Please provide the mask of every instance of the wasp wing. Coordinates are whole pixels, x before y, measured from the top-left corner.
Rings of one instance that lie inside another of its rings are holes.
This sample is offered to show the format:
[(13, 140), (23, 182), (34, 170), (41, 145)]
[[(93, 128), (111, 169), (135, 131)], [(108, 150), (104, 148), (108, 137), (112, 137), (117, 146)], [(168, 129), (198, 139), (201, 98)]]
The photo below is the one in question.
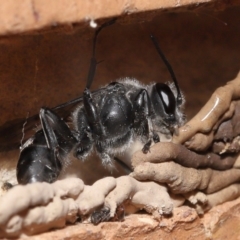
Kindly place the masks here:
[[(0, 152), (4, 151), (8, 151), (20, 147), (21, 143), (23, 143), (29, 138), (34, 135), (34, 134), (39, 127), (40, 125), (39, 115), (37, 114), (27, 118), (15, 119), (11, 121), (7, 122), (1, 126), (0, 127)], [(77, 101), (71, 104), (63, 104), (53, 108), (54, 111), (65, 120), (68, 118), (76, 106), (78, 104), (82, 101), (82, 97), (80, 97), (78, 103)]]
[[(40, 129), (40, 124), (39, 115), (37, 114), (27, 118), (15, 119), (11, 121), (7, 122), (1, 126), (0, 127), (0, 152), (12, 150), (17, 148), (21, 146), (22, 142), (23, 143), (32, 136), (33, 136), (36, 131), (36, 129)], [(52, 110), (60, 116), (66, 123), (71, 114), (80, 103), (82, 102), (83, 98), (81, 95), (80, 97), (52, 108)], [(91, 93), (95, 95), (106, 88), (101, 88)]]

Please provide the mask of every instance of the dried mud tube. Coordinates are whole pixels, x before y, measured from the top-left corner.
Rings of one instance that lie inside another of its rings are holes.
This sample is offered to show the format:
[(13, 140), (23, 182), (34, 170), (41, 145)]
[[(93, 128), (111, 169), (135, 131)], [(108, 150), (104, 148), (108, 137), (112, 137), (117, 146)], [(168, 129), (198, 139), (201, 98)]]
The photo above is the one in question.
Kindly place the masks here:
[(85, 185), (81, 179), (71, 178), (57, 181), (51, 184), (45, 183), (35, 183), (24, 186), (17, 186), (7, 192), (0, 200), (0, 237), (18, 237), (24, 235), (32, 235), (56, 228), (62, 228), (68, 223), (72, 224), (78, 221), (98, 223), (102, 221), (121, 220), (125, 214), (133, 213), (142, 208), (160, 221), (163, 215), (171, 216), (173, 209), (188, 203), (201, 215), (214, 206), (239, 197), (240, 193), (240, 171), (239, 167), (240, 133), (239, 119), (240, 105), (240, 73), (235, 79), (229, 82), (224, 86), (217, 89), (206, 104), (195, 117), (179, 129), (179, 134), (173, 137), (172, 142), (160, 142), (151, 147), (151, 151), (147, 154), (136, 152), (132, 159), (133, 171), (130, 175), (117, 178), (109, 177), (98, 180), (91, 186)]

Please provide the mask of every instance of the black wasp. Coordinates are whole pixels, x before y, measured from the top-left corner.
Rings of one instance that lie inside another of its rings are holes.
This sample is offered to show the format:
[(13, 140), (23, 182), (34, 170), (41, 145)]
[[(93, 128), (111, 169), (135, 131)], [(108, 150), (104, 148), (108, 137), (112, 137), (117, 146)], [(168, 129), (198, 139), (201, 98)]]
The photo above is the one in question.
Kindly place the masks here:
[[(184, 101), (174, 74), (171, 67), (159, 48), (157, 42), (153, 36), (150, 36), (159, 54), (167, 66), (173, 79), (174, 83), (169, 84), (159, 83), (155, 83), (148, 85), (144, 85), (134, 79), (127, 78), (120, 81), (113, 82), (104, 87), (92, 92), (89, 89), (94, 77), (97, 64), (95, 56), (95, 48), (98, 35), (102, 28), (110, 25), (115, 21), (111, 21), (104, 24), (96, 30), (93, 42), (93, 52), (89, 71), (87, 84), (82, 97), (59, 106), (54, 109), (42, 108), (39, 113), (41, 128), (30, 138), (22, 146), (17, 168), (17, 178), (19, 183), (24, 184), (39, 181), (54, 182), (58, 177), (60, 173), (68, 163), (70, 154), (81, 161), (87, 158), (91, 152), (95, 151), (101, 160), (104, 166), (111, 169), (113, 161), (117, 158), (121, 160), (127, 166), (131, 168), (130, 158), (134, 151), (141, 149), (145, 154), (149, 151), (151, 144), (161, 141), (170, 141), (173, 134), (184, 121), (184, 116), (182, 112), (182, 107)], [(71, 115), (71, 126), (64, 121), (56, 112), (60, 108), (67, 106), (77, 102), (77, 106)]]

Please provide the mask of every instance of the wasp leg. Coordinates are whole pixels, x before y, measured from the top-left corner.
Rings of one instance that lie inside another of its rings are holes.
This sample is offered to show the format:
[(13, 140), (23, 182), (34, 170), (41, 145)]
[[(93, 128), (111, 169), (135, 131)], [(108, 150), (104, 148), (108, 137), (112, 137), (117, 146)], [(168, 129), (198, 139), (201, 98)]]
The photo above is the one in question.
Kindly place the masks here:
[(39, 113), (42, 129), (39, 131), (30, 139), (25, 143), (21, 152), (17, 167), (17, 179), (20, 184), (25, 184), (33, 182), (54, 182), (59, 175), (61, 170), (64, 163), (64, 159), (71, 150), (73, 146), (76, 141), (66, 123), (62, 120), (51, 110), (46, 108), (42, 108)]
[(87, 89), (85, 89), (83, 96), (84, 108), (86, 112), (86, 116), (89, 124), (92, 131), (92, 133), (96, 138), (100, 138), (102, 135), (102, 128), (101, 123), (97, 109), (97, 108), (92, 98), (90, 91)]
[(75, 137), (77, 139), (78, 143), (75, 147), (74, 152), (74, 156), (79, 159), (83, 160), (88, 156), (92, 149), (93, 143), (93, 141), (91, 135), (92, 134), (91, 131), (90, 127), (88, 123), (87, 117), (85, 111), (82, 109), (73, 114), (73, 124), (75, 127), (76, 128)]
[(150, 99), (148, 93), (145, 89), (142, 89), (136, 97), (135, 102), (135, 114), (134, 129), (137, 134), (141, 136), (148, 136), (147, 140), (142, 149), (143, 152), (146, 153), (148, 152), (152, 143), (152, 139), (155, 143), (160, 141), (159, 136), (154, 132), (151, 118), (152, 110)]
[(123, 221), (125, 216), (125, 212), (123, 204), (122, 204), (118, 206), (117, 207), (114, 217), (110, 217), (110, 209), (108, 207), (104, 207), (98, 210), (96, 210), (92, 213), (90, 218), (92, 223), (95, 225), (99, 224), (100, 222), (117, 221)]
[(84, 107), (86, 114), (87, 120), (91, 129), (92, 134), (92, 138), (94, 139), (96, 145), (96, 149), (100, 156), (104, 165), (107, 167), (109, 166), (111, 169), (112, 163), (112, 157), (106, 152), (106, 148), (105, 144), (106, 140), (106, 137), (104, 133), (103, 128), (99, 114), (97, 110), (97, 108), (92, 98), (90, 91), (87, 89), (85, 89), (83, 97)]
[(91, 215), (91, 223), (93, 223), (95, 225), (99, 224), (101, 222), (106, 222), (110, 220), (110, 209), (106, 207), (101, 208), (103, 209), (95, 210)]

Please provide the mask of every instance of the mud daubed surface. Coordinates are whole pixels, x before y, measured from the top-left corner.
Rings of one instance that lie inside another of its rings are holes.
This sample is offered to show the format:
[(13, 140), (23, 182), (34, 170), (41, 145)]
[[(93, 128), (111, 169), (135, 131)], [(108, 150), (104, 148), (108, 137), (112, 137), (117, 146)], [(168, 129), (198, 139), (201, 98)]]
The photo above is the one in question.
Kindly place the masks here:
[(238, 199), (233, 201), (222, 204), (213, 208), (201, 218), (198, 216), (194, 210), (186, 206), (174, 209), (173, 217), (168, 219), (164, 218), (161, 222), (154, 220), (151, 216), (144, 214), (136, 214), (126, 217), (125, 222), (118, 222), (102, 223), (97, 226), (94, 226), (90, 224), (78, 224), (75, 226), (69, 226), (63, 229), (46, 233), (40, 234), (37, 236), (33, 236), (30, 238), (35, 240), (48, 239), (65, 239), (69, 240), (86, 239), (92, 240), (101, 239), (109, 239), (113, 240), (122, 239), (140, 239), (144, 240), (151, 239), (187, 239), (192, 240), (215, 239), (222, 240), (226, 239), (233, 240), (238, 239), (239, 235), (239, 223), (240, 199)]
[[(80, 178), (70, 178), (57, 181), (53, 184), (43, 183), (35, 183), (24, 186), (17, 186), (7, 192), (0, 200), (0, 227), (2, 236), (15, 237), (40, 233), (50, 229), (63, 227), (68, 223), (75, 223), (80, 216), (83, 223), (92, 221), (92, 214), (102, 206), (109, 212), (105, 220), (119, 221), (118, 214), (120, 207), (125, 213), (130, 214), (142, 209), (151, 214), (161, 227), (165, 226), (166, 216), (170, 216), (169, 221), (175, 221), (170, 215), (177, 216), (190, 217), (190, 223), (197, 218), (197, 213), (201, 215), (215, 206), (237, 198), (240, 194), (240, 173), (238, 160), (239, 150), (239, 144), (238, 137), (240, 133), (238, 126), (240, 90), (240, 73), (236, 78), (214, 92), (209, 100), (200, 111), (173, 136), (173, 142), (160, 142), (152, 146), (149, 153), (144, 154), (140, 151), (135, 153), (132, 159), (133, 171), (130, 175), (117, 178), (109, 177), (98, 180), (91, 186), (85, 185)], [(213, 153), (214, 143), (220, 141), (223, 147)], [(176, 214), (176, 211), (182, 211), (182, 215)], [(181, 205), (190, 204), (191, 208)], [(212, 234), (213, 228), (208, 234)]]

